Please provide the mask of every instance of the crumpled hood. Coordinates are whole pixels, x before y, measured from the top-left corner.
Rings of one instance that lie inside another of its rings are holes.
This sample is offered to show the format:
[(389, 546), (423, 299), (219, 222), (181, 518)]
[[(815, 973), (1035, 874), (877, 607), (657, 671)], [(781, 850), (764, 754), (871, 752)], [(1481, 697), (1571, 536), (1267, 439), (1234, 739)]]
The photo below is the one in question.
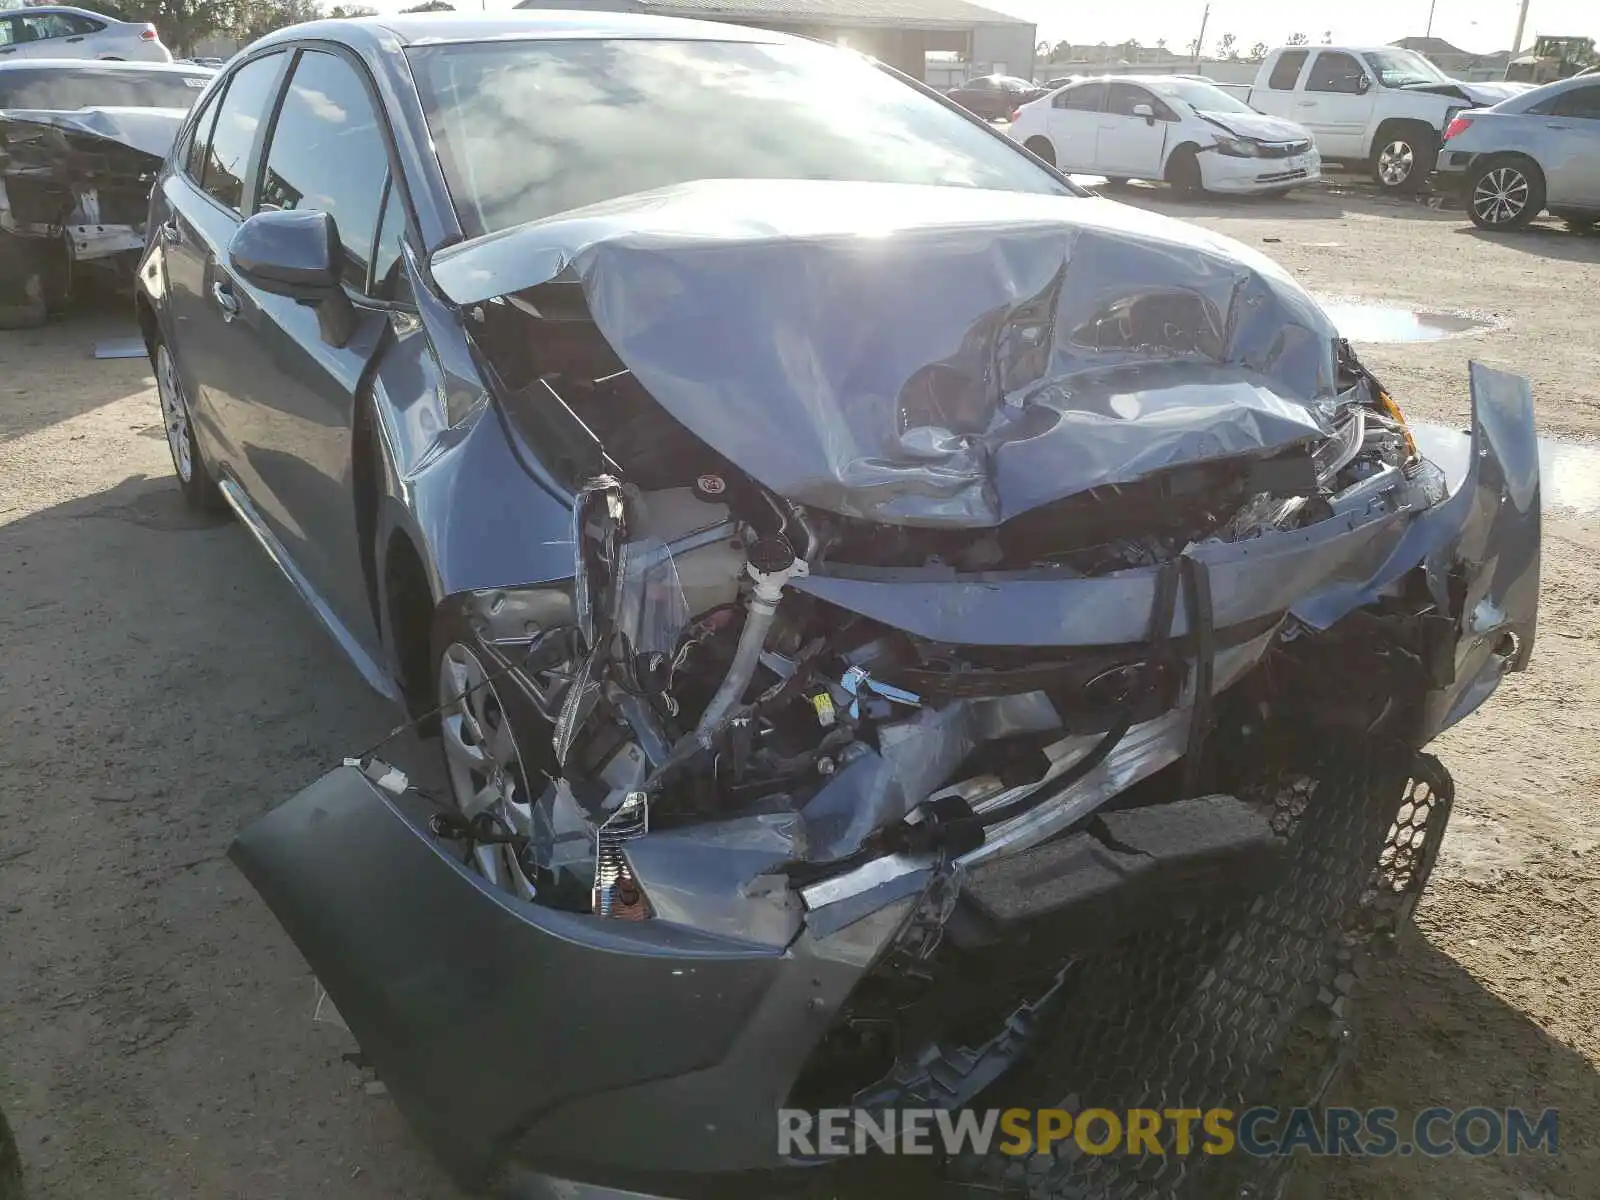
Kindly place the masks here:
[(187, 113), (185, 109), (122, 107), (104, 107), (69, 111), (12, 109), (0, 111), (0, 119), (52, 126), (68, 132), (101, 137), (162, 159), (166, 156)]
[(1199, 115), (1210, 122), (1237, 136), (1251, 138), (1265, 142), (1275, 142), (1310, 141), (1310, 135), (1306, 128), (1292, 121), (1262, 114), (1200, 111)]
[(1452, 80), (1448, 82), (1411, 85), (1403, 90), (1426, 92), (1465, 100), (1477, 106), (1490, 106), (1528, 91), (1532, 85), (1518, 82), (1473, 82)]
[(885, 523), (989, 527), (1058, 498), (1196, 460), (1266, 454), (1329, 433), (1324, 408), (1335, 387), (1335, 329), (1309, 296), (1267, 258), (1207, 231), (1104, 200), (936, 187), (805, 181), (707, 181), (625, 197), (442, 249), (430, 263), (437, 286), (456, 304), (471, 305), (547, 283), (577, 285), (600, 332), (650, 396), (696, 436), (773, 491), (799, 502)]

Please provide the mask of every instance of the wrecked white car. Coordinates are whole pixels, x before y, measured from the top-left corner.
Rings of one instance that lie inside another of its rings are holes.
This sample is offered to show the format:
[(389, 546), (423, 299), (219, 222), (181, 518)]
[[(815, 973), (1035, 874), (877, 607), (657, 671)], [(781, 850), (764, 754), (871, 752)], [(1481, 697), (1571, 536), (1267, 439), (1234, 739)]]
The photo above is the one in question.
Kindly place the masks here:
[[(1536, 630), (1540, 504), (1531, 399), (1522, 379), (1474, 366), (1471, 435), (1415, 429), (1306, 293), (1272, 262), (1224, 238), (1088, 195), (949, 104), (851, 55), (761, 31), (621, 15), (530, 14), (339, 21), (283, 31), (241, 55), (181, 136), (157, 195), (138, 299), (185, 495), (236, 511), (372, 683), (440, 737), (448, 789), (419, 790), (390, 752), (360, 753), (242, 831), (231, 853), (291, 934), (410, 1120), (467, 1184), (522, 1171), (636, 1192), (768, 1194), (830, 1178), (833, 1168), (779, 1150), (780, 1107), (1191, 1106), (1313, 1101), (1335, 1064), (1358, 957), (1403, 922), (1426, 880), (1450, 804), (1449, 775), (1420, 749), (1527, 663)], [(1186, 1195), (1274, 1162), (975, 1155), (938, 1164), (947, 1186), (1046, 1195)]]
[(0, 329), (34, 325), (69, 302), (74, 278), (86, 270), (107, 273), (126, 285), (142, 251), (150, 188), (191, 103), (216, 73), (203, 68), (144, 63), (31, 59), (0, 63)]

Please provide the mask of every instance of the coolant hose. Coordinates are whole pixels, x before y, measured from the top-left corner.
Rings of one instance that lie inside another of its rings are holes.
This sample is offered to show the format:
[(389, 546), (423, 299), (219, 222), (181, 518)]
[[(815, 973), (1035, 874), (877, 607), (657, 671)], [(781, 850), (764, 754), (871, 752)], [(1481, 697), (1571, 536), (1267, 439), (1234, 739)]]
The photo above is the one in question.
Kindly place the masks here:
[(748, 613), (731, 665), (721, 685), (704, 711), (695, 731), (696, 740), (705, 741), (715, 732), (725, 717), (740, 700), (749, 686), (777, 611), (777, 604), (752, 594), (749, 602)]

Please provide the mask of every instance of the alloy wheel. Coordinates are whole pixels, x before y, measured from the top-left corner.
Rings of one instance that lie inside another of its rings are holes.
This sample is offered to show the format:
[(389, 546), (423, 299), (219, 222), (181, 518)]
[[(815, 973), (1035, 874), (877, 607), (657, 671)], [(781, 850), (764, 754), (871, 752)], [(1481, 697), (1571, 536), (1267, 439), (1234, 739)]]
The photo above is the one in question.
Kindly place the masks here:
[(1390, 143), (1380, 152), (1378, 164), (1380, 181), (1390, 187), (1397, 187), (1405, 183), (1411, 175), (1414, 168), (1415, 158), (1413, 147), (1407, 142), (1398, 140)]
[(1485, 173), (1474, 189), (1471, 201), (1474, 213), (1487, 225), (1500, 225), (1512, 222), (1521, 216), (1527, 207), (1531, 190), (1528, 177), (1514, 166), (1499, 166)]
[(156, 369), (157, 386), (169, 448), (178, 477), (183, 484), (190, 483), (193, 473), (192, 445), (187, 404), (176, 375), (175, 365), (166, 346), (162, 344), (157, 347)]
[[(493, 683), (478, 657), (464, 645), (452, 643), (441, 658), (439, 674), (441, 733), (448, 775), (456, 804), (467, 820), (484, 817), (497, 832), (526, 838), (532, 832), (532, 800), (519, 751)], [(521, 864), (515, 846), (507, 842), (473, 843), (472, 862), (488, 882), (530, 901), (535, 891)]]

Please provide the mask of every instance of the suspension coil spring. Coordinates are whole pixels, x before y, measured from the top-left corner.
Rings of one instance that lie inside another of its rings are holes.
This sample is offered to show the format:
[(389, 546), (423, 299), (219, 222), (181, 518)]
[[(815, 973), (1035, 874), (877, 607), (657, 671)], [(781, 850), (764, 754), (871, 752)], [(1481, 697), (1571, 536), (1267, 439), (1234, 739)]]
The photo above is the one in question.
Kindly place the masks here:
[(619, 886), (632, 877), (623, 852), (625, 842), (649, 832), (647, 792), (635, 791), (629, 793), (618, 807), (599, 828), (596, 835), (596, 853), (592, 903), (593, 912), (604, 917), (612, 917)]

